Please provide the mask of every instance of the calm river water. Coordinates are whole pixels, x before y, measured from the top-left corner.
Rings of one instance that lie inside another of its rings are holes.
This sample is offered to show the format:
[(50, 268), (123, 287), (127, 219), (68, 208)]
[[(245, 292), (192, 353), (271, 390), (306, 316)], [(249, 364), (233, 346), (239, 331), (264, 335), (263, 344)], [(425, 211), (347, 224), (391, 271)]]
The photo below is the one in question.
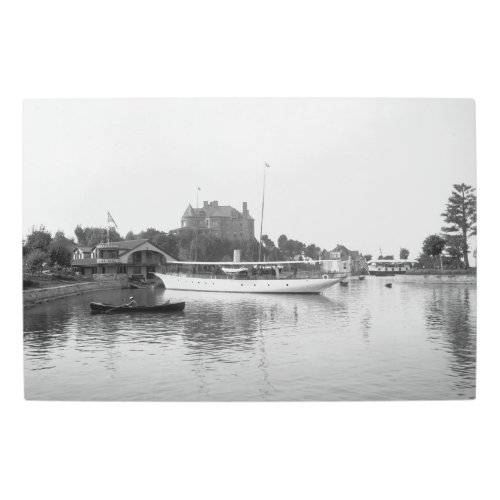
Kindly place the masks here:
[[(337, 286), (318, 296), (230, 294), (169, 291), (154, 288), (132, 291), (139, 304), (158, 304), (168, 299), (186, 301), (185, 312), (170, 314), (110, 315), (90, 315), (89, 304), (91, 300), (116, 303), (131, 295), (131, 290), (103, 291), (60, 300), (27, 309), (24, 314), (24, 348), (25, 398), (39, 400), (147, 400), (152, 401), (351, 400), (469, 399), (475, 397), (476, 309), (476, 285), (438, 285), (401, 283), (395, 278), (369, 277), (363, 281), (353, 279), (347, 287)], [(383, 287), (390, 280), (394, 288)]]

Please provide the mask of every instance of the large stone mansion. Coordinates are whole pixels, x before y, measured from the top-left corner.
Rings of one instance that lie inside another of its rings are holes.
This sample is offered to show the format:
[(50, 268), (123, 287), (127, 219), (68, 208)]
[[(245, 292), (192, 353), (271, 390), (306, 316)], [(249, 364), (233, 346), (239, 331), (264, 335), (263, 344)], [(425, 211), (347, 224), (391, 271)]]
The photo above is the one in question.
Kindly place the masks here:
[(197, 229), (204, 232), (209, 233), (219, 238), (234, 241), (247, 241), (254, 238), (254, 219), (249, 213), (247, 206), (247, 202), (243, 202), (242, 208), (241, 212), (231, 206), (225, 205), (219, 205), (217, 201), (208, 202), (204, 200), (203, 207), (197, 208), (193, 208), (190, 204), (186, 209), (181, 220), (181, 227), (178, 231)]

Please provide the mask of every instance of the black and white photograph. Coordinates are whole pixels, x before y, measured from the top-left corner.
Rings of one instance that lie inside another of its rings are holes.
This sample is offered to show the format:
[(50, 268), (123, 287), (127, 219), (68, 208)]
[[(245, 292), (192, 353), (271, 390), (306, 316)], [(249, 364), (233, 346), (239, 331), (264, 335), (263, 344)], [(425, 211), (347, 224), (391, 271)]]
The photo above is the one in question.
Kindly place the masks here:
[(475, 102), (471, 99), (337, 98), (284, 98), (26, 99), (23, 112), (23, 299), (24, 393), (27, 400), (66, 401), (355, 401), (462, 400), (476, 398), (477, 251)]
[(498, 392), (500, 337), (497, 333), (498, 188), (499, 44), (498, 15), (494, 3), (424, 0), (417, 4), (393, 0), (344, 2), (328, 0), (184, 1), (22, 1), (2, 3), (0, 22), (1, 67), (0, 118), (2, 186), (2, 380), (1, 498), (72, 499), (304, 499), (465, 500), (500, 497), (495, 456), (500, 445)]

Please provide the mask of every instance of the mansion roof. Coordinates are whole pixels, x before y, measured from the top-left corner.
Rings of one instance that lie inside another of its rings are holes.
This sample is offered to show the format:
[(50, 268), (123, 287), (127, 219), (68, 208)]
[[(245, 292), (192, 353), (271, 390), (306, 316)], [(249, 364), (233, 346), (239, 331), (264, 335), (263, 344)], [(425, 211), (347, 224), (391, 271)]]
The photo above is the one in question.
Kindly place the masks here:
[(181, 218), (190, 217), (209, 217), (207, 218), (216, 217), (231, 218), (233, 213), (236, 212), (241, 216), (245, 217), (248, 219), (253, 219), (247, 211), (246, 215), (234, 208), (228, 205), (214, 206), (211, 203), (210, 205), (198, 208), (193, 208), (190, 203)]

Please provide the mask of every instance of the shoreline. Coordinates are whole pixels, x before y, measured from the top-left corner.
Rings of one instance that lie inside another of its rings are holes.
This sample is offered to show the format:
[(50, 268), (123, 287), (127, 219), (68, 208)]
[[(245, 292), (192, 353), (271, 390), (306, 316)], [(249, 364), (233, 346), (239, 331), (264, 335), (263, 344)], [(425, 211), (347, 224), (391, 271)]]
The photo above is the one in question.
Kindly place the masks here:
[(477, 275), (475, 274), (433, 274), (403, 274), (395, 276), (398, 281), (406, 283), (450, 284), (477, 284)]
[(112, 279), (104, 280), (95, 281), (62, 285), (35, 289), (23, 290), (23, 309), (36, 305), (59, 299), (84, 293), (94, 291), (110, 289), (120, 289), (129, 288), (129, 283), (123, 279)]

